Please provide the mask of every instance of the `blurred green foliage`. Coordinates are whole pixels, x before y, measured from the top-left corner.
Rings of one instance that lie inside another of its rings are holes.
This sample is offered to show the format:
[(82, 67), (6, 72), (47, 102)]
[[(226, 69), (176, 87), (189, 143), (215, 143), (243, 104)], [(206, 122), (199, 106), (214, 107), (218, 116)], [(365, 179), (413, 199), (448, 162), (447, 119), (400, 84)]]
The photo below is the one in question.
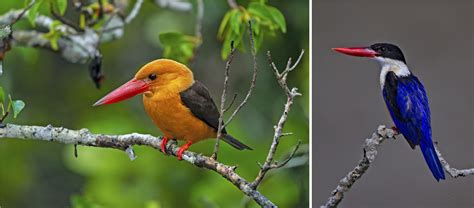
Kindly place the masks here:
[(199, 39), (195, 37), (182, 34), (178, 32), (166, 32), (159, 35), (159, 39), (162, 45), (163, 49), (163, 57), (173, 59), (185, 64), (189, 63), (193, 57), (196, 48), (200, 41)]
[[(74, 158), (73, 147), (54, 143), (0, 139), (0, 206), (5, 207), (178, 207), (241, 207), (248, 202), (250, 207), (258, 206), (252, 201), (248, 201), (237, 188), (215, 173), (176, 160), (148, 147), (135, 146), (136, 160), (130, 161), (125, 153), (116, 150), (78, 146), (78, 158)], [(7, 91), (24, 100), (27, 106), (16, 120), (8, 117), (7, 122), (31, 125), (53, 125), (76, 129), (87, 128), (94, 133), (121, 134), (135, 132), (161, 135), (144, 112), (140, 98), (98, 108), (92, 108), (91, 104), (111, 90), (130, 79), (141, 66), (154, 59), (164, 57), (167, 44), (157, 35), (174, 31), (183, 34), (194, 34), (195, 13), (185, 13), (158, 8), (150, 0), (145, 2), (137, 18), (127, 27), (123, 38), (101, 46), (105, 78), (102, 90), (97, 90), (88, 76), (87, 66), (68, 63), (57, 54), (46, 50), (16, 47), (9, 51), (3, 63), (4, 74), (0, 78), (0, 84)], [(237, 151), (225, 144), (221, 145), (220, 160), (227, 164), (238, 165), (237, 173), (251, 181), (259, 171), (255, 161), (264, 161), (273, 135), (273, 126), (279, 119), (286, 99), (267, 64), (265, 53), (258, 52), (259, 73), (256, 88), (249, 102), (228, 128), (228, 132), (253, 147), (255, 151)], [(215, 100), (220, 96), (225, 64), (221, 57), (223, 43), (216, 39), (221, 21), (230, 9), (225, 1), (213, 2), (205, 1), (202, 44), (197, 52), (188, 63), (196, 78), (206, 84)], [(281, 0), (264, 3), (279, 9), (284, 16), (287, 34), (266, 37), (259, 51), (271, 50), (276, 66), (284, 67), (288, 57), (296, 58), (301, 49), (309, 50), (309, 1), (285, 1)], [(309, 203), (309, 164), (303, 151), (302, 156), (294, 162), (295, 166), (271, 172), (258, 190), (282, 207), (307, 207)], [(289, 85), (298, 87), (303, 96), (297, 98), (284, 131), (295, 133), (281, 140), (276, 158), (283, 159), (300, 138), (304, 144), (309, 143), (309, 54), (307, 53), (299, 67), (289, 75)], [(237, 53), (231, 69), (229, 94), (238, 93), (237, 102), (242, 99), (248, 87), (252, 68), (252, 59), (249, 53)], [(208, 140), (193, 145), (190, 150), (210, 156), (215, 140)], [(24, 7), (24, 2), (15, 0), (3, 0), (0, 6), (0, 14)], [(261, 21), (261, 31), (272, 31), (263, 22), (271, 20), (275, 30), (282, 31), (281, 22), (264, 18), (258, 19), (254, 13), (252, 21)], [(20, 21), (13, 29), (27, 29), (32, 27), (27, 21)], [(248, 5), (246, 10), (250, 13), (252, 1), (238, 1), (238, 5)], [(248, 33), (243, 32), (242, 40), (248, 40)], [(248, 49), (248, 43), (240, 47)], [(243, 20), (241, 25), (247, 26)]]
[(286, 33), (286, 23), (284, 15), (276, 8), (268, 5), (263, 1), (258, 0), (250, 3), (249, 4), (247, 9), (243, 7), (235, 8), (228, 11), (223, 18), (220, 24), (217, 36), (219, 39), (223, 40), (223, 44), (221, 52), (222, 59), (226, 59), (231, 50), (230, 43), (234, 40), (235, 47), (243, 51), (245, 50), (244, 41), (244, 37), (247, 33), (248, 22), (251, 20), (256, 52), (260, 49), (264, 36), (268, 34), (275, 36), (275, 31), (280, 30), (284, 33)]

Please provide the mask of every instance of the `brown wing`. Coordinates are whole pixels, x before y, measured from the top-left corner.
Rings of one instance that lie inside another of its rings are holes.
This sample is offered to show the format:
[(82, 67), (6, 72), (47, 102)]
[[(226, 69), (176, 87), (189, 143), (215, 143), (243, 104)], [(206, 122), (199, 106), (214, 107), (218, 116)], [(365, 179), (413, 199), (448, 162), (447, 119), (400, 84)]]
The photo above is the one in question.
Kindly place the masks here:
[[(206, 87), (200, 81), (196, 81), (191, 87), (184, 91), (180, 93), (181, 99), (185, 106), (189, 108), (193, 114), (195, 116), (217, 131), (219, 122), (219, 118), (220, 114)], [(235, 148), (241, 150), (247, 149), (252, 150), (252, 148), (242, 143), (233, 137), (227, 134), (225, 127), (222, 131), (223, 135), (222, 140), (226, 142)]]
[[(218, 127), (219, 117), (219, 112), (215, 104), (210, 95), (208, 90), (205, 85), (200, 82), (196, 80), (192, 86), (186, 90), (180, 93), (181, 99), (185, 106), (189, 108), (193, 114), (195, 116), (217, 131)], [(224, 128), (223, 133), (226, 133), (226, 130)]]

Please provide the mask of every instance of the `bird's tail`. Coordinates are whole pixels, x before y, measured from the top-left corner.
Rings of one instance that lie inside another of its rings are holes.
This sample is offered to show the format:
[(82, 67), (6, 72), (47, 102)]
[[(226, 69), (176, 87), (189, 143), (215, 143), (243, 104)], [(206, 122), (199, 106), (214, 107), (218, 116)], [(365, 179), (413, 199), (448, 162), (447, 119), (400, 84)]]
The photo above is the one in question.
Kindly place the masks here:
[(253, 150), (252, 148), (242, 143), (235, 138), (227, 134), (224, 134), (222, 138), (222, 140), (229, 144), (233, 147), (239, 150), (250, 149), (248, 150)]
[(438, 157), (433, 144), (431, 141), (427, 145), (426, 142), (420, 142), (420, 147), (421, 149), (426, 162), (428, 165), (433, 175), (437, 181), (446, 179), (445, 178), (445, 176), (444, 169)]

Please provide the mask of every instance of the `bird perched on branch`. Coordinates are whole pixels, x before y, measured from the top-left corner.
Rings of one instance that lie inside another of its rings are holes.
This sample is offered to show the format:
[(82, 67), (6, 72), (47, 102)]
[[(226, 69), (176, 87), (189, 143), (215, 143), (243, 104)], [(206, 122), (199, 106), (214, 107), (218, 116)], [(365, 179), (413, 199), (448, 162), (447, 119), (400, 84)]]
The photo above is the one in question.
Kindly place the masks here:
[[(134, 78), (113, 91), (95, 103), (93, 106), (115, 103), (132, 97), (139, 94), (143, 94), (143, 102), (146, 111), (154, 123), (161, 131), (164, 134), (161, 146), (161, 150), (166, 154), (166, 145), (169, 139), (185, 140), (186, 142), (179, 150), (177, 156), (180, 161), (182, 158), (182, 153), (189, 148), (192, 144), (208, 138), (216, 138), (220, 114), (207, 89), (202, 83), (194, 79), (192, 71), (184, 65), (175, 61), (167, 59), (160, 59), (151, 62), (142, 67), (136, 74)], [(222, 140), (226, 142), (236, 149), (242, 150), (251, 148), (228, 134), (224, 127), (222, 131)]]
[(373, 44), (369, 47), (335, 48), (333, 50), (349, 55), (363, 57), (367, 57), (378, 61), (381, 65), (380, 83), (382, 88), (384, 100), (396, 127), (396, 130), (402, 133), (413, 150), (418, 145), (419, 145), (427, 164), (436, 180), (445, 179), (444, 169), (436, 153), (432, 139), (430, 111), (428, 100), (424, 87), (415, 75), (408, 68), (403, 54), (400, 48), (392, 44), (384, 43)]

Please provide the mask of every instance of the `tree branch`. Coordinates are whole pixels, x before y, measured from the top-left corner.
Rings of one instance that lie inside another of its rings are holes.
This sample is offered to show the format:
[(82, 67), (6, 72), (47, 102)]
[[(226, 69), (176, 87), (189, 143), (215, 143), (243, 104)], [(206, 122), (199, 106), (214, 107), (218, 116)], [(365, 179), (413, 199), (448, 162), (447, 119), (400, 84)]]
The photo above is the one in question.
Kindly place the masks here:
[[(7, 124), (4, 128), (0, 128), (0, 139), (12, 138), (13, 139), (34, 140), (56, 142), (66, 144), (75, 144), (79, 145), (97, 147), (118, 149), (124, 151), (130, 151), (129, 147), (136, 145), (143, 145), (152, 147), (159, 150), (161, 143), (161, 137), (156, 137), (149, 135), (140, 134), (136, 133), (121, 135), (91, 134), (88, 129), (72, 130), (61, 127), (53, 127), (49, 125), (45, 127)], [(231, 166), (220, 163), (208, 157), (186, 150), (183, 154), (183, 160), (195, 166), (213, 171), (220, 175), (233, 184), (245, 194), (250, 197), (263, 207), (277, 207), (272, 202), (259, 192), (251, 188), (250, 183), (235, 172), (237, 166)], [(168, 152), (176, 157), (179, 148), (176, 144), (168, 144)]]
[(204, 14), (204, 4), (203, 0), (196, 0), (197, 5), (196, 12), (196, 20), (195, 31), (195, 35), (200, 41), (201, 44), (202, 40), (202, 26)]
[(460, 169), (452, 168), (449, 164), (444, 158), (438, 148), (436, 142), (435, 144), (435, 150), (439, 159), (445, 170), (451, 177), (456, 178), (461, 177), (465, 177), (470, 175), (474, 175), (474, 168), (466, 169)]
[(221, 137), (221, 133), (224, 128), (229, 124), (245, 105), (250, 97), (256, 85), (257, 72), (258, 70), (256, 53), (253, 35), (252, 24), (249, 20), (248, 25), (250, 43), (250, 47), (252, 52), (253, 62), (253, 71), (251, 83), (249, 88), (245, 97), (233, 112), (226, 122), (224, 122), (223, 114), (228, 110), (225, 107), (226, 92), (227, 88), (229, 75), (230, 65), (230, 61), (232, 61), (235, 49), (233, 45), (233, 40), (231, 43), (231, 51), (230, 56), (226, 65), (225, 75), (224, 82), (224, 87), (223, 92), (221, 98), (221, 105), (218, 131), (214, 151), (212, 155), (212, 159), (217, 159), (217, 156), (219, 148), (219, 141)]
[(234, 46), (234, 42), (232, 40), (231, 45), (231, 50), (228, 59), (226, 63), (224, 81), (223, 87), (223, 91), (221, 97), (220, 108), (219, 113), (220, 113), (218, 121), (218, 127), (216, 140), (213, 153), (211, 157), (212, 159), (217, 160), (217, 154), (218, 154), (220, 138), (222, 137), (222, 131), (224, 128), (223, 119), (224, 121), (224, 114), (226, 110), (225, 105), (227, 93), (229, 75), (230, 71), (230, 67), (234, 57), (235, 50)]
[[(329, 208), (336, 207), (342, 200), (344, 196), (344, 193), (349, 191), (353, 184), (362, 177), (374, 161), (376, 157), (378, 152), (377, 148), (387, 139), (394, 139), (399, 133), (391, 129), (386, 128), (386, 127), (382, 125), (378, 127), (377, 131), (372, 134), (372, 136), (366, 139), (364, 144), (363, 151), (364, 152), (363, 157), (357, 166), (343, 178), (340, 181), (336, 189), (332, 191), (331, 195), (325, 205), (322, 205), (321, 208)], [(440, 152), (435, 145), (435, 149), (442, 164), (443, 164), (445, 171), (449, 173), (454, 179), (461, 176), (474, 175), (474, 168), (470, 169), (458, 170), (454, 168), (451, 168), (447, 162), (442, 156)]]
[(239, 6), (236, 2), (235, 0), (227, 0), (228, 5), (233, 9), (238, 9), (239, 7)]
[(254, 41), (252, 25), (251, 21), (248, 22), (250, 44), (253, 60), (253, 69), (252, 80), (251, 80), (249, 88), (245, 97), (237, 107), (225, 123), (224, 122), (223, 128), (225, 128), (233, 119), (236, 115), (244, 106), (245, 105), (252, 94), (254, 87), (255, 89), (258, 68), (257, 63), (256, 51)]
[(258, 175), (255, 179), (251, 184), (252, 189), (256, 189), (262, 181), (269, 170), (282, 167), (292, 158), (294, 154), (297, 150), (300, 144), (299, 140), (294, 150), (287, 159), (283, 162), (279, 164), (273, 161), (273, 159), (282, 136), (289, 135), (282, 132), (295, 97), (302, 95), (297, 92), (297, 88), (294, 88), (290, 91), (286, 82), (286, 77), (289, 71), (293, 70), (299, 63), (304, 53), (303, 49), (296, 63), (291, 67), (291, 58), (289, 59), (288, 64), (285, 69), (282, 73), (287, 73), (284, 75), (284, 79), (282, 79), (282, 76), (272, 60), (270, 51), (267, 52), (267, 56), (270, 66), (273, 71), (276, 78), (280, 86), (287, 96), (287, 100), (285, 105), (284, 110), (279, 120), (277, 125), (274, 127), (275, 129), (272, 143), (268, 153), (264, 164), (260, 168)]
[(155, 0), (155, 4), (156, 4), (161, 7), (183, 12), (189, 11), (192, 9), (192, 5), (190, 2), (186, 2), (178, 0)]
[(140, 10), (143, 3), (143, 0), (137, 0), (135, 3), (134, 7), (133, 8), (129, 14), (125, 19), (125, 23), (128, 24), (136, 17)]
[(11, 26), (20, 20), (26, 13), (29, 9), (31, 9), (36, 2), (36, 0), (31, 0), (31, 1), (23, 11), (11, 22), (10, 26)]

